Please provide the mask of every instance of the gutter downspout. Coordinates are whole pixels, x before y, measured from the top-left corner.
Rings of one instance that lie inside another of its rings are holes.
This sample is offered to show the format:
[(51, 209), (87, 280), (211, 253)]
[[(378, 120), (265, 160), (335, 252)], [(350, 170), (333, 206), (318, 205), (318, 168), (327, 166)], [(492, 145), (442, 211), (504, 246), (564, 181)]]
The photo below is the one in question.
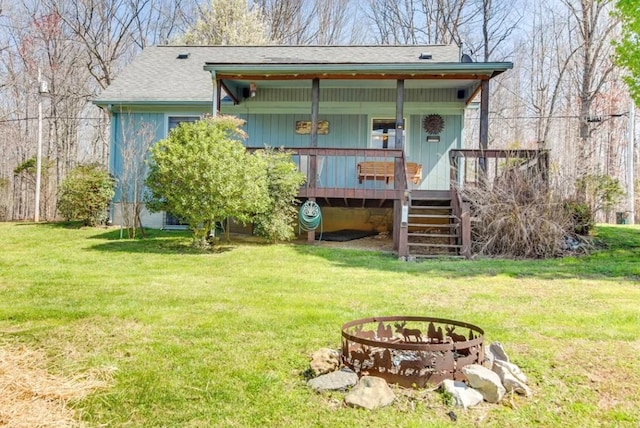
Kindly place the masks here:
[(214, 69), (210, 71), (211, 74), (213, 90), (212, 97), (212, 114), (213, 116), (217, 116), (219, 112), (219, 83), (216, 77), (216, 73)]

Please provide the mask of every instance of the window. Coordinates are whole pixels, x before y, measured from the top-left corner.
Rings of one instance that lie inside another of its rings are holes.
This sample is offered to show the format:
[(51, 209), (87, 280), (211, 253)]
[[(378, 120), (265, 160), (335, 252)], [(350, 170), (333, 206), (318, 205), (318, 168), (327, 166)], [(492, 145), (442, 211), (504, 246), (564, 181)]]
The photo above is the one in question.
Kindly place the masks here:
[[(198, 116), (169, 116), (167, 124), (167, 135), (173, 129), (183, 122), (195, 122), (201, 118)], [(180, 219), (168, 212), (165, 212), (164, 227), (166, 229), (185, 229), (187, 225)]]
[(183, 122), (194, 122), (200, 119), (200, 117), (198, 116), (169, 116), (168, 119), (167, 134), (173, 129)]
[[(385, 149), (390, 148), (395, 148), (396, 138), (396, 120), (388, 118), (375, 118), (372, 120), (371, 137), (371, 148), (381, 148)], [(403, 136), (405, 135), (403, 130)]]

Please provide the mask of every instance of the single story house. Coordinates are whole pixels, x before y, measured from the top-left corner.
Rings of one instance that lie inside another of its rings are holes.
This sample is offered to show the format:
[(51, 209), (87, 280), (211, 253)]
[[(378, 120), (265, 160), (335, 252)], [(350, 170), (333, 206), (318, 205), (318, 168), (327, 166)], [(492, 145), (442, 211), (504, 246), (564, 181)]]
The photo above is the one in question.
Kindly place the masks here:
[[(180, 122), (197, 120), (203, 113), (234, 115), (246, 120), (247, 148), (284, 147), (294, 152), (293, 158), (308, 179), (297, 194), (300, 201), (314, 201), (321, 208), (324, 231), (347, 229), (385, 231), (393, 234), (395, 249), (401, 257), (431, 254), (435, 251), (468, 255), (470, 239), (469, 223), (455, 189), (454, 183), (463, 179), (458, 162), (465, 159), (486, 160), (488, 133), (489, 83), (492, 78), (512, 68), (509, 62), (474, 63), (454, 45), (405, 46), (158, 46), (146, 48), (94, 102), (111, 114), (110, 170), (117, 177), (122, 169), (122, 141), (143, 123), (150, 124), (154, 140), (162, 139)], [(480, 113), (479, 150), (461, 150), (465, 109), (478, 97)], [(168, 213), (145, 213), (141, 221), (148, 227), (167, 228), (175, 226), (176, 220)], [(118, 223), (118, 198), (116, 194), (112, 217)], [(316, 233), (310, 231), (307, 238), (312, 241)]]

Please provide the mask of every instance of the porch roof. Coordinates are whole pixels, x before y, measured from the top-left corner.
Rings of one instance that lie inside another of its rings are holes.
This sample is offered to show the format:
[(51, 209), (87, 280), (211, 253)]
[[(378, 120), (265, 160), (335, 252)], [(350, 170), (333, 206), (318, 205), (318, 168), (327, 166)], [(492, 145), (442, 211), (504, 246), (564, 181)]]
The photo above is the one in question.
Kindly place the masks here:
[(513, 67), (509, 62), (487, 63), (461, 62), (458, 46), (453, 45), (353, 46), (156, 46), (146, 48), (93, 102), (98, 105), (119, 104), (212, 104), (212, 74), (236, 88), (245, 86), (249, 80), (258, 80), (271, 85), (310, 86), (310, 79), (317, 78), (331, 80), (331, 85), (345, 87), (366, 84), (373, 87), (389, 87), (394, 79), (408, 79), (410, 85), (425, 87), (474, 87), (483, 79), (488, 79)]

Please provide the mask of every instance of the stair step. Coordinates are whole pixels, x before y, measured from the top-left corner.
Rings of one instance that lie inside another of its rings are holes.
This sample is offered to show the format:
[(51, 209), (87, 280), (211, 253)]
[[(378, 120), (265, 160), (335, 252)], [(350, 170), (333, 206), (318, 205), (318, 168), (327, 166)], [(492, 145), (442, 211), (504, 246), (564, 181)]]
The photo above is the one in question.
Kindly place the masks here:
[(428, 206), (445, 207), (450, 206), (452, 205), (451, 200), (428, 199), (420, 200), (412, 199), (410, 205), (413, 206)]
[(438, 218), (449, 219), (453, 219), (457, 218), (456, 216), (448, 214), (421, 214), (409, 213), (409, 218)]
[(418, 237), (439, 238), (456, 238), (459, 236), (456, 234), (451, 234), (429, 233), (424, 233), (408, 232), (408, 236), (411, 237)]
[(452, 198), (448, 197), (430, 196), (420, 196), (416, 197), (416, 196), (412, 194), (411, 196), (411, 200), (414, 201), (426, 201), (447, 202), (451, 202)]
[(411, 204), (410, 209), (425, 210), (451, 210), (452, 208), (450, 205), (446, 206), (423, 205), (412, 205)]
[(414, 243), (408, 242), (409, 247), (413, 247), (432, 248), (444, 248), (457, 249), (461, 249), (463, 245), (455, 244), (440, 244), (418, 243)]
[(457, 228), (459, 227), (459, 223), (408, 223), (408, 227), (415, 227), (424, 229), (427, 228)]
[(434, 190), (429, 191), (413, 190), (411, 193), (411, 199), (424, 200), (431, 199), (440, 200), (444, 200), (451, 199), (452, 195), (451, 191), (447, 190), (434, 191)]

